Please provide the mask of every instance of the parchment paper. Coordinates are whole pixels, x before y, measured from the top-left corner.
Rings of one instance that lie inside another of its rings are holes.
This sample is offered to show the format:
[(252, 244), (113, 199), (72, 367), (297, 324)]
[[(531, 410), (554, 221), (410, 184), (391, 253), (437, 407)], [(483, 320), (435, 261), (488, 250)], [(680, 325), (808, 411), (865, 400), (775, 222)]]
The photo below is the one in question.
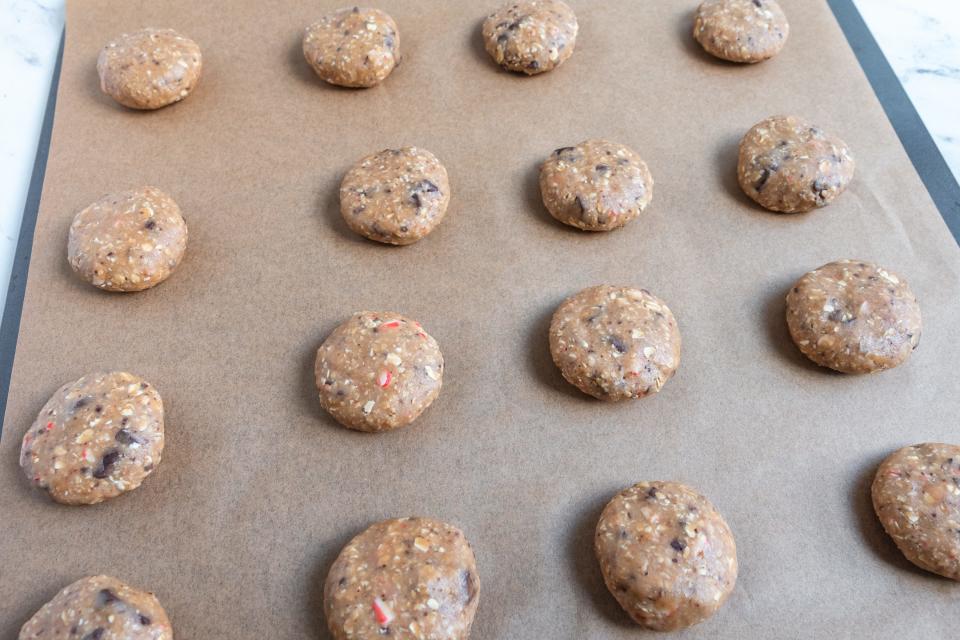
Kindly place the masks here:
[[(71, 1), (56, 118), (0, 452), (0, 637), (12, 640), (23, 622), (62, 587), (83, 575), (104, 572), (158, 593), (180, 639), (328, 637), (321, 611), (321, 581), (342, 544), (375, 520), (409, 514), (436, 516), (462, 526), (476, 549), (483, 588), (474, 639), (643, 638), (605, 590), (593, 555), (592, 534), (601, 508), (618, 489), (641, 479), (675, 479), (695, 486), (715, 502), (736, 533), (741, 571), (736, 591), (716, 618), (676, 638), (937, 638), (955, 634), (960, 618), (960, 585), (913, 569), (884, 535), (868, 503), (874, 465), (895, 448), (920, 441), (959, 441), (960, 253), (906, 157), (825, 2), (782, 0), (791, 22), (790, 41), (779, 57), (754, 67), (720, 63), (704, 55), (688, 34), (694, 1), (572, 0), (582, 25), (576, 53), (560, 70), (530, 79), (499, 72), (483, 51), (478, 28), (491, 3), (377, 0), (400, 24), (404, 62), (381, 87), (367, 91), (338, 90), (317, 80), (300, 56), (300, 29), (337, 2)], [(157, 384), (167, 407), (167, 448), (157, 473), (132, 494), (89, 509), (57, 506), (29, 487), (16, 463), (22, 434), (56, 387), (97, 368), (131, 369)], [(806, 270), (845, 256), (876, 261), (906, 276), (923, 302), (923, 344), (905, 367), (866, 378), (835, 375), (809, 364), (790, 343), (782, 317), (785, 289)], [(340, 428), (317, 406), (312, 369), (316, 346), (333, 327), (361, 308), (396, 310), (418, 319), (440, 341), (448, 366), (441, 396), (417, 424), (394, 433), (367, 436)], [(566, 384), (550, 362), (546, 331), (553, 308), (568, 294), (598, 282), (645, 286), (667, 301), (679, 319), (685, 349), (678, 374), (657, 397), (614, 405), (593, 401)], [(145, 184), (159, 185), (179, 201), (191, 226), (187, 258), (170, 281), (144, 294), (105, 295), (73, 277), (64, 256), (72, 214), (104, 193)], [(776, 215), (757, 208), (739, 192), (734, 178), (737, 141), (754, 122), (776, 113), (797, 113), (844, 137), (859, 161), (851, 188), (830, 207), (804, 215)], [(369, 152), (408, 143), (431, 149), (447, 164), (454, 192), (447, 218), (432, 236), (408, 249), (380, 246), (350, 234), (338, 215), (337, 186), (347, 167)], [(554, 148), (604, 136), (638, 149), (656, 177), (654, 201), (643, 217), (619, 232), (590, 235), (560, 226), (542, 209), (536, 184), (538, 163)], [(204, 47), (204, 79), (188, 101), (152, 114), (124, 110), (99, 93), (94, 63), (100, 46), (118, 33), (148, 25), (180, 28)]]

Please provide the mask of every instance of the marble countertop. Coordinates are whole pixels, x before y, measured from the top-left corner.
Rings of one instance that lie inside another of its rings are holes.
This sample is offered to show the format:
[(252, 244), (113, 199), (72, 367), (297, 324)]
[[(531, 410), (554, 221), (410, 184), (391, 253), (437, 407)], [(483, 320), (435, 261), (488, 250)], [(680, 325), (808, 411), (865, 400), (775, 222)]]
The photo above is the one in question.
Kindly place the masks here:
[[(33, 169), (42, 122), (64, 22), (64, 0), (0, 0), (0, 160), (0, 308), (4, 303), (23, 211)], [(955, 176), (960, 177), (960, 118), (957, 110), (960, 103), (960, 3), (955, 0), (853, 0), (900, 80)]]

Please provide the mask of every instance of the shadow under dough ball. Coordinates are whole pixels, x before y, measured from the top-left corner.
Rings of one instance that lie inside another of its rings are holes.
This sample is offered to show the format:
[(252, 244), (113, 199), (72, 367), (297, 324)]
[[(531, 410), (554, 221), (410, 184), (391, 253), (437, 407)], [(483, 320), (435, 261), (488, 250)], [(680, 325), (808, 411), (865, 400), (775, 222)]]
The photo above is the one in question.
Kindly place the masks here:
[(708, 53), (716, 57), (733, 62), (744, 63), (756, 63), (773, 57), (784, 47), (789, 33), (789, 26), (786, 16), (776, 0), (706, 0), (697, 9), (694, 20), (693, 35)]
[(919, 345), (922, 327), (919, 303), (905, 280), (891, 271), (870, 263), (853, 260), (842, 260), (825, 265), (802, 276), (791, 289), (786, 298), (786, 320), (791, 337), (800, 350), (815, 363), (845, 373), (856, 374), (869, 373), (895, 367), (905, 362)]
[(324, 16), (305, 29), (302, 45), (304, 55), (306, 60), (320, 78), (331, 84), (354, 88), (367, 88), (375, 86), (387, 78), (400, 61), (398, 27), (392, 17), (379, 9), (353, 7), (338, 10)]
[(925, 443), (906, 447), (893, 453), (880, 464), (872, 485), (872, 500), (875, 511), (884, 528), (907, 559), (914, 564), (926, 570), (954, 580), (960, 580), (960, 445)]
[(480, 583), (473, 551), (464, 534), (455, 526), (429, 518), (399, 518), (374, 524), (349, 542), (333, 563), (324, 585), (324, 609), (328, 626), (335, 640), (370, 639), (382, 637), (427, 638), (438, 640), (465, 640), (469, 635), (479, 601)]
[(642, 482), (622, 491), (610, 501), (601, 514), (595, 533), (595, 550), (606, 585), (621, 606), (635, 622), (649, 629), (663, 631), (682, 629), (706, 620), (722, 606), (734, 589), (738, 573), (736, 546), (732, 533), (722, 516), (706, 498), (687, 486), (673, 482)]
[(740, 186), (749, 197), (768, 210), (786, 213), (804, 212), (829, 204), (845, 190), (854, 176), (855, 163), (846, 144), (840, 139), (825, 132), (820, 128), (796, 116), (773, 116), (762, 121), (750, 129), (740, 143), (737, 173)]
[(153, 594), (136, 589), (112, 577), (101, 575), (84, 578), (68, 585), (31, 617), (21, 628), (18, 640), (59, 640), (65, 638), (75, 638), (85, 640), (173, 640), (173, 632), (166, 612)]
[(486, 50), (497, 64), (508, 70), (531, 75), (547, 72), (561, 65), (573, 54), (578, 31), (578, 21), (573, 11), (563, 0), (523, 0), (503, 5), (483, 21), (482, 34)]
[(202, 58), (200, 49), (196, 42), (171, 29), (146, 28), (130, 34), (123, 34), (106, 45), (99, 54), (97, 65), (102, 91), (121, 104), (130, 108), (145, 110), (157, 109), (186, 98), (198, 84), (202, 70)]

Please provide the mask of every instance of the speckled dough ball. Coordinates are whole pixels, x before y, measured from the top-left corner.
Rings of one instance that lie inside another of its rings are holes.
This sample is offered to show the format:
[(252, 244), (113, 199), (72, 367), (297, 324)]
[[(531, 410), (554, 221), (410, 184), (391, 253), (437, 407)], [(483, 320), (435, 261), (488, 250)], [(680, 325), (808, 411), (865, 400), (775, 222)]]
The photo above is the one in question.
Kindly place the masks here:
[(482, 29), (485, 48), (497, 64), (508, 70), (533, 75), (549, 71), (559, 66), (571, 56), (574, 50), (578, 29), (577, 19), (572, 9), (563, 0), (522, 0), (506, 4), (485, 19)]
[(776, 0), (706, 0), (697, 9), (693, 31), (694, 38), (712, 55), (732, 62), (753, 63), (765, 60), (775, 55), (783, 48), (789, 34), (789, 26), (785, 15)]
[(922, 326), (919, 303), (905, 280), (894, 273), (873, 264), (852, 260), (842, 260), (825, 265), (806, 274), (792, 287), (786, 299), (786, 319), (791, 336), (801, 351), (816, 364), (846, 373), (869, 373), (898, 366), (906, 361), (920, 342)]
[(348, 428), (371, 432), (385, 431), (410, 424), (430, 405), (440, 392), (444, 366), (443, 357), (436, 341), (424, 331), (419, 323), (396, 313), (363, 311), (357, 314), (334, 330), (318, 349), (315, 370), (320, 403), (335, 419)]
[(643, 397), (658, 392), (674, 374), (680, 363), (681, 339), (676, 320), (665, 303), (644, 289), (602, 285), (586, 289), (565, 300), (556, 310), (552, 319), (549, 338), (552, 357), (565, 379), (585, 393), (602, 400), (616, 401)]
[(31, 484), (46, 490), (55, 501), (66, 504), (84, 505), (95, 504), (137, 488), (160, 462), (164, 444), (164, 413), (161, 397), (152, 385), (129, 372), (92, 373), (60, 388), (48, 401), (22, 440), (20, 464)]
[(444, 218), (450, 199), (450, 188), (447, 171), (437, 158), (427, 150), (414, 147), (388, 149), (363, 158), (348, 171), (340, 185), (340, 212), (351, 230), (372, 240), (395, 245), (408, 245), (420, 240), (434, 230)]
[(854, 175), (855, 163), (845, 143), (805, 120), (792, 116), (774, 116), (756, 124), (744, 137), (739, 146), (738, 180), (743, 191), (760, 205), (772, 211), (791, 213), (805, 212), (829, 204), (847, 188)]
[(188, 236), (187, 226), (175, 201), (159, 189), (152, 187), (143, 187), (138, 189), (107, 195), (76, 214), (69, 230), (68, 249), (68, 260), (72, 268), (86, 281), (101, 289), (116, 292), (128, 292), (145, 290), (166, 280), (178, 266), (185, 252)]
[(81, 579), (66, 587), (24, 624), (19, 635), (19, 640), (58, 640), (62, 639), (91, 640), (173, 640), (173, 632), (167, 615), (154, 594), (136, 589), (112, 577), (100, 575)]
[(186, 98), (199, 82), (202, 69), (202, 58), (199, 46), (192, 40), (171, 29), (156, 29), (148, 28), (129, 34), (124, 34), (107, 44), (100, 52), (97, 65), (102, 91), (123, 105), (131, 108), (149, 110), (163, 107)]
[(555, 150), (541, 165), (539, 182), (544, 205), (553, 217), (565, 224), (589, 231), (607, 231), (621, 227), (635, 218), (647, 207), (653, 196), (653, 179), (645, 163), (636, 152), (623, 145), (603, 140), (588, 140), (574, 147), (565, 147)]
[(305, 30), (303, 41), (304, 57), (320, 78), (329, 83), (345, 87), (364, 88), (375, 86), (384, 80), (400, 62), (399, 46), (400, 42), (397, 24), (388, 14), (377, 9), (353, 7), (338, 10), (323, 17)]
[(473, 552), (463, 533), (452, 525), (429, 518), (401, 518), (377, 523), (356, 537), (343, 549), (331, 568), (324, 586), (324, 608), (329, 629), (336, 640), (371, 640), (384, 636), (407, 639), (462, 640), (468, 638), (479, 600), (480, 584)]
[(595, 535), (595, 550), (606, 585), (621, 606), (635, 622), (649, 629), (667, 631), (685, 628), (706, 620), (722, 606), (734, 589), (738, 571), (736, 547), (732, 533), (722, 516), (706, 498), (683, 484), (672, 482), (642, 482), (620, 492), (602, 511)]
[(925, 443), (902, 448), (890, 455), (878, 468), (872, 487), (872, 499), (875, 510), (884, 528), (908, 560), (926, 570), (954, 580), (960, 580), (960, 446), (947, 444)]

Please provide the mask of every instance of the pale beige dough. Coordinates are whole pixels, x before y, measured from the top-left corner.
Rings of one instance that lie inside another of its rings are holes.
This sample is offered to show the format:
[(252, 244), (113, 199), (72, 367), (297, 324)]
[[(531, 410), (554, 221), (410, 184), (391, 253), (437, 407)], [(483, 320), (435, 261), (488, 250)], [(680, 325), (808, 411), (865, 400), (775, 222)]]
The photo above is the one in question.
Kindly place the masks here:
[(573, 53), (579, 28), (577, 19), (572, 9), (563, 0), (521, 0), (505, 4), (485, 19), (482, 26), (482, 34), (486, 50), (497, 64), (511, 71), (532, 75), (547, 72), (563, 64)]
[(302, 46), (305, 58), (320, 78), (329, 83), (345, 87), (364, 88), (375, 86), (384, 80), (400, 62), (400, 40), (398, 28), (393, 18), (381, 10), (370, 8), (353, 7), (337, 10), (325, 16), (305, 29)]
[(694, 22), (693, 35), (706, 51), (719, 58), (734, 62), (753, 63), (765, 60), (775, 55), (783, 48), (789, 34), (789, 26), (786, 16), (776, 0), (706, 0), (697, 9)]

